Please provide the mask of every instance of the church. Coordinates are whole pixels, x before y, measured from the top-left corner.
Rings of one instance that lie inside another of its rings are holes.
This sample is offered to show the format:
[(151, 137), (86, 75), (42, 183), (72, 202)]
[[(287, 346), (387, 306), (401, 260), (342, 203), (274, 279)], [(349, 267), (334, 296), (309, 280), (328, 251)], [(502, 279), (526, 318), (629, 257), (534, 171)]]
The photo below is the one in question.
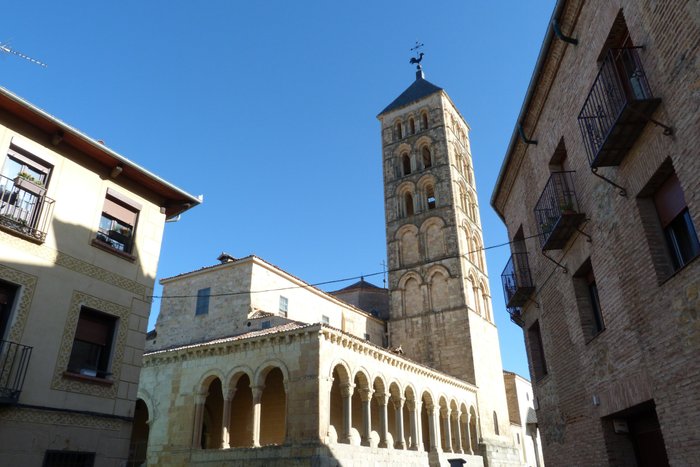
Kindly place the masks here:
[(162, 280), (163, 298), (155, 330), (148, 334), (136, 406), (132, 449), (151, 465), (334, 466), (399, 465), (403, 466), (452, 465), (485, 466), (524, 465), (511, 426), (497, 332), (493, 317), (469, 142), (469, 126), (444, 90), (426, 80), (419, 63), (414, 82), (378, 115), (381, 126), (389, 289), (379, 288), (363, 281), (327, 294), (255, 255), (237, 259), (223, 252), (216, 264)]

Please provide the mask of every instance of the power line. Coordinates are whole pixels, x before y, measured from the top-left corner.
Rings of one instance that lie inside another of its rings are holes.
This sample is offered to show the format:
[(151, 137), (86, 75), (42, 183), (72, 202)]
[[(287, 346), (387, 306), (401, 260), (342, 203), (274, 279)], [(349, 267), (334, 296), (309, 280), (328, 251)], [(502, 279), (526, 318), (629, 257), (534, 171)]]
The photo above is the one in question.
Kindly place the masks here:
[[(362, 275), (307, 284), (260, 290), (252, 290), (238, 291), (217, 293), (206, 295), (210, 297), (233, 296), (240, 295), (273, 292), (304, 288), (315, 288), (320, 286), (360, 279), (367, 277), (371, 277), (401, 270), (405, 268), (395, 268), (397, 269), (385, 270)], [(544, 234), (537, 234), (511, 241), (472, 250), (460, 255), (455, 255), (442, 258), (440, 259), (468, 258), (471, 254), (492, 249), (498, 248), (529, 239), (539, 237)], [(163, 296), (151, 295), (150, 299), (172, 299), (195, 298), (199, 295), (161, 295)]]

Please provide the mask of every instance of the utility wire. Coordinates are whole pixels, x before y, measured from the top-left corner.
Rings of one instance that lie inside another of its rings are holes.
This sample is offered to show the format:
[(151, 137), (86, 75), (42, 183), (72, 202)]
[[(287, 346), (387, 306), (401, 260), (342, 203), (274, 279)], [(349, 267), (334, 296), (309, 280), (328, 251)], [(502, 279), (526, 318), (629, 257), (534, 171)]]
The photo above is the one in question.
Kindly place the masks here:
[[(207, 295), (207, 297), (211, 297), (232, 296), (249, 294), (281, 291), (293, 289), (306, 288), (315, 288), (319, 286), (326, 285), (360, 279), (367, 277), (371, 277), (391, 272), (399, 271), (406, 268), (398, 268), (350, 277), (319, 282), (311, 284), (299, 285), (260, 290), (251, 290), (228, 292), (216, 293)], [(525, 240), (542, 236), (544, 234), (537, 234), (515, 240), (476, 249), (461, 255), (457, 255), (441, 258), (444, 259), (465, 258), (469, 259), (469, 255), (483, 251), (502, 247)], [(148, 298), (155, 299), (172, 299), (195, 298), (199, 295), (153, 295)]]

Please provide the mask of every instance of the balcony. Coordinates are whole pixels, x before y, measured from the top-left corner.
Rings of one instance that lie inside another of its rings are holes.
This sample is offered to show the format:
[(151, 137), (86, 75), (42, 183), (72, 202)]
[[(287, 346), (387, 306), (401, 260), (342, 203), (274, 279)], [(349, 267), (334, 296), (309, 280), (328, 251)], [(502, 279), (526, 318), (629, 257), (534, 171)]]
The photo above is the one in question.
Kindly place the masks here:
[(576, 194), (574, 189), (572, 171), (565, 171), (552, 173), (537, 203), (534, 211), (542, 250), (553, 250), (562, 249), (566, 244), (571, 236), (586, 217), (584, 213), (580, 212)]
[(638, 48), (610, 49), (578, 117), (579, 125), (591, 168), (619, 165), (640, 134), (661, 100), (653, 97), (638, 54)]
[(506, 308), (523, 306), (535, 289), (531, 276), (528, 260), (527, 253), (513, 253), (501, 275), (502, 282), (505, 298)]
[(20, 177), (12, 179), (0, 175), (0, 229), (9, 230), (27, 238), (41, 242), (45, 241), (49, 221), (55, 201), (45, 196), (46, 189), (41, 185)]
[(27, 346), (12, 342), (0, 340), (0, 404), (14, 404), (18, 402), (23, 385), (32, 351), (32, 347)]

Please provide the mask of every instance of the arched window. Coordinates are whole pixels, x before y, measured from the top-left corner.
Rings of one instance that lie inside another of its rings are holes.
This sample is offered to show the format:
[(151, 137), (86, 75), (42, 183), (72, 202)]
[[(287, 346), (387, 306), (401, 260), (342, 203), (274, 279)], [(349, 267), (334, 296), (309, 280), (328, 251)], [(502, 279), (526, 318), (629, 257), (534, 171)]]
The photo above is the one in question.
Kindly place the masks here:
[(427, 208), (430, 210), (435, 209), (436, 205), (436, 200), (435, 195), (434, 188), (430, 183), (428, 186), (427, 184), (425, 191)]
[(498, 418), (496, 413), (494, 410), (493, 414), (494, 432), (497, 435), (501, 434), (499, 433)]
[(401, 122), (400, 121), (396, 123), (396, 133), (397, 139), (401, 139), (403, 138)]
[(406, 193), (404, 196), (404, 205), (406, 216), (410, 216), (414, 215), (414, 212), (413, 197), (410, 193)]
[(411, 163), (410, 158), (408, 154), (403, 154), (402, 157), (403, 174), (408, 176), (411, 172)]
[(421, 116), (422, 124), (422, 130), (427, 130), (428, 128), (428, 117), (427, 112), (423, 112)]
[(410, 134), (415, 134), (415, 122), (413, 118), (410, 118), (409, 120), (409, 124)]
[(423, 166), (424, 168), (428, 168), (432, 166), (432, 160), (430, 151), (428, 147), (424, 146), (421, 151), (422, 156)]

